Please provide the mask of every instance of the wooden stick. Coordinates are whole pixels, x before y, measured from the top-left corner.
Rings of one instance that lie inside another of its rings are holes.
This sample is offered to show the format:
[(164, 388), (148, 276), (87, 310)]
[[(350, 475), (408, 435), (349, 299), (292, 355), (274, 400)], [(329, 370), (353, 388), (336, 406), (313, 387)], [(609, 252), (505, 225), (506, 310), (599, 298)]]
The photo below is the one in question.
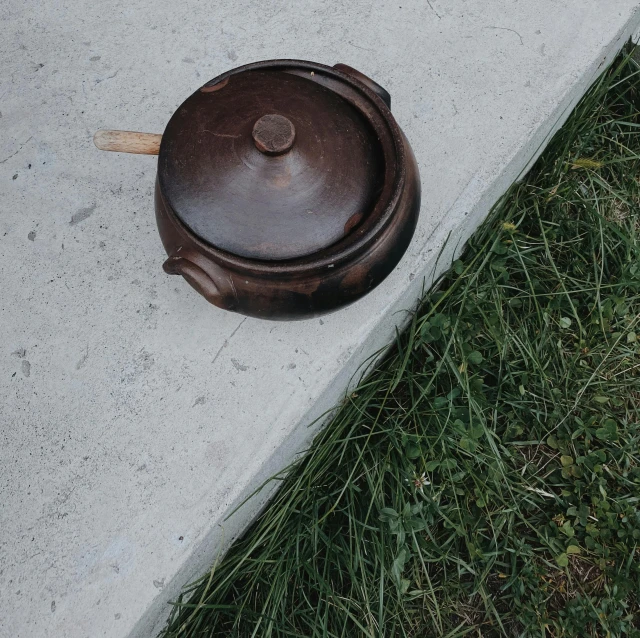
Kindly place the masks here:
[(96, 147), (101, 150), (128, 153), (153, 155), (157, 155), (159, 152), (162, 135), (158, 134), (113, 130), (100, 130), (95, 133), (93, 140)]

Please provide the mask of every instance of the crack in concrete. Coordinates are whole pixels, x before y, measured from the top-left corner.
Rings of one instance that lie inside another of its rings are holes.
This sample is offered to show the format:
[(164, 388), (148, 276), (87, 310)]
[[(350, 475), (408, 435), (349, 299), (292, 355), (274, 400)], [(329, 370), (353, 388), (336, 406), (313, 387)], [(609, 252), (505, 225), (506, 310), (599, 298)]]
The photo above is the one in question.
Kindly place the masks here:
[(25, 145), (32, 139), (33, 139), (33, 136), (30, 136), (26, 141), (22, 143), (18, 149), (14, 153), (10, 155), (6, 158), (4, 160), (0, 161), (0, 164), (4, 163), (20, 152)]
[(509, 28), (494, 26), (485, 26), (484, 29), (489, 29), (502, 30), (509, 31), (515, 34), (519, 37), (521, 46), (522, 45), (524, 45), (523, 39), (519, 32), (513, 29)]
[(441, 19), (441, 15), (436, 11), (431, 2), (431, 0), (427, 0), (427, 3), (433, 12), (437, 17), (439, 19)]
[(109, 79), (111, 79), (115, 77), (119, 72), (122, 69), (118, 69), (111, 75), (101, 79), (96, 80), (95, 83), (98, 84)]
[(216, 361), (218, 357), (224, 348), (228, 346), (229, 343), (233, 337), (238, 331), (243, 324), (247, 320), (246, 316), (238, 325), (227, 339), (223, 343), (212, 360), (212, 365)]

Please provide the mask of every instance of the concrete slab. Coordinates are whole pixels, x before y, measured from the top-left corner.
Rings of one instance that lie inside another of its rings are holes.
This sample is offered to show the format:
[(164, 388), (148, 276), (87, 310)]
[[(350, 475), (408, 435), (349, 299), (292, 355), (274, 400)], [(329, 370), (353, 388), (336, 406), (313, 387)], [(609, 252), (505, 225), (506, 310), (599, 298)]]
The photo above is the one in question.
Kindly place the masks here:
[[(638, 0), (537, 0), (431, 0), (298, 2), (239, 0), (169, 2), (4, 0), (0, 80), (0, 252), (1, 310), (0, 635), (18, 637), (148, 636), (167, 613), (167, 603), (185, 583), (201, 573), (259, 510), (269, 493), (263, 492), (229, 520), (224, 518), (237, 503), (307, 446), (317, 428), (308, 426), (336, 402), (363, 360), (388, 342), (421, 291), (450, 261), (505, 189), (530, 163), (591, 82), (639, 25)], [(365, 300), (322, 320), (278, 324), (247, 319), (210, 307), (182, 281), (162, 274), (163, 253), (152, 213), (154, 158), (100, 154), (91, 144), (92, 133), (101, 126), (159, 132), (180, 102), (201, 84), (229, 67), (277, 56), (348, 63), (373, 77), (392, 92), (394, 113), (415, 148), (423, 181), (423, 211), (412, 246), (395, 273)]]

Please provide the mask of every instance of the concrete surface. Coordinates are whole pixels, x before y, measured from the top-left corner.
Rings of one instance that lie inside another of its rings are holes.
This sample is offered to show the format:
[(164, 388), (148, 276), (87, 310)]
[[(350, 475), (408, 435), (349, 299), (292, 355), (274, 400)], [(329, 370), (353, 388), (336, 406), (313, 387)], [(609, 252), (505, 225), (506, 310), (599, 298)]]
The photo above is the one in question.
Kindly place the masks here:
[[(361, 362), (388, 342), (423, 288), (447, 265), (504, 190), (524, 171), (594, 78), (639, 25), (638, 0), (430, 0), (298, 2), (243, 0), (169, 2), (3, 0), (0, 81), (0, 325), (2, 329), (0, 356), (0, 635), (15, 638), (148, 636), (162, 624), (170, 601), (187, 581), (201, 574), (257, 512), (269, 494), (265, 491), (227, 521), (231, 508), (307, 446), (318, 426), (309, 426), (338, 400)], [(177, 105), (201, 84), (229, 67), (277, 56), (347, 63), (372, 76), (392, 93), (394, 113), (414, 147), (423, 179), (423, 208), (416, 236), (402, 263), (385, 283), (358, 304), (325, 318), (296, 323), (268, 323), (211, 308), (187, 284), (162, 272), (163, 253), (152, 213), (155, 158), (99, 153), (90, 143), (94, 130), (105, 127), (160, 132)]]

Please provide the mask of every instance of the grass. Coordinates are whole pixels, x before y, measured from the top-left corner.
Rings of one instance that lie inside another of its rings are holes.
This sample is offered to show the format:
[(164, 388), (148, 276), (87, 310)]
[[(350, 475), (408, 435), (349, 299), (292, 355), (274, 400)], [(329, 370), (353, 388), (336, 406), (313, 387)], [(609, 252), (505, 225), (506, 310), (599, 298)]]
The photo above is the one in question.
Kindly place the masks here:
[(227, 637), (532, 636), (640, 636), (640, 466), (640, 67), (625, 54), (594, 85), (523, 182), (512, 187), (470, 242), (463, 256), (425, 298), (390, 354), (346, 401), (302, 461), (290, 470), (269, 508), (203, 579), (187, 588), (175, 605), (164, 638)]

